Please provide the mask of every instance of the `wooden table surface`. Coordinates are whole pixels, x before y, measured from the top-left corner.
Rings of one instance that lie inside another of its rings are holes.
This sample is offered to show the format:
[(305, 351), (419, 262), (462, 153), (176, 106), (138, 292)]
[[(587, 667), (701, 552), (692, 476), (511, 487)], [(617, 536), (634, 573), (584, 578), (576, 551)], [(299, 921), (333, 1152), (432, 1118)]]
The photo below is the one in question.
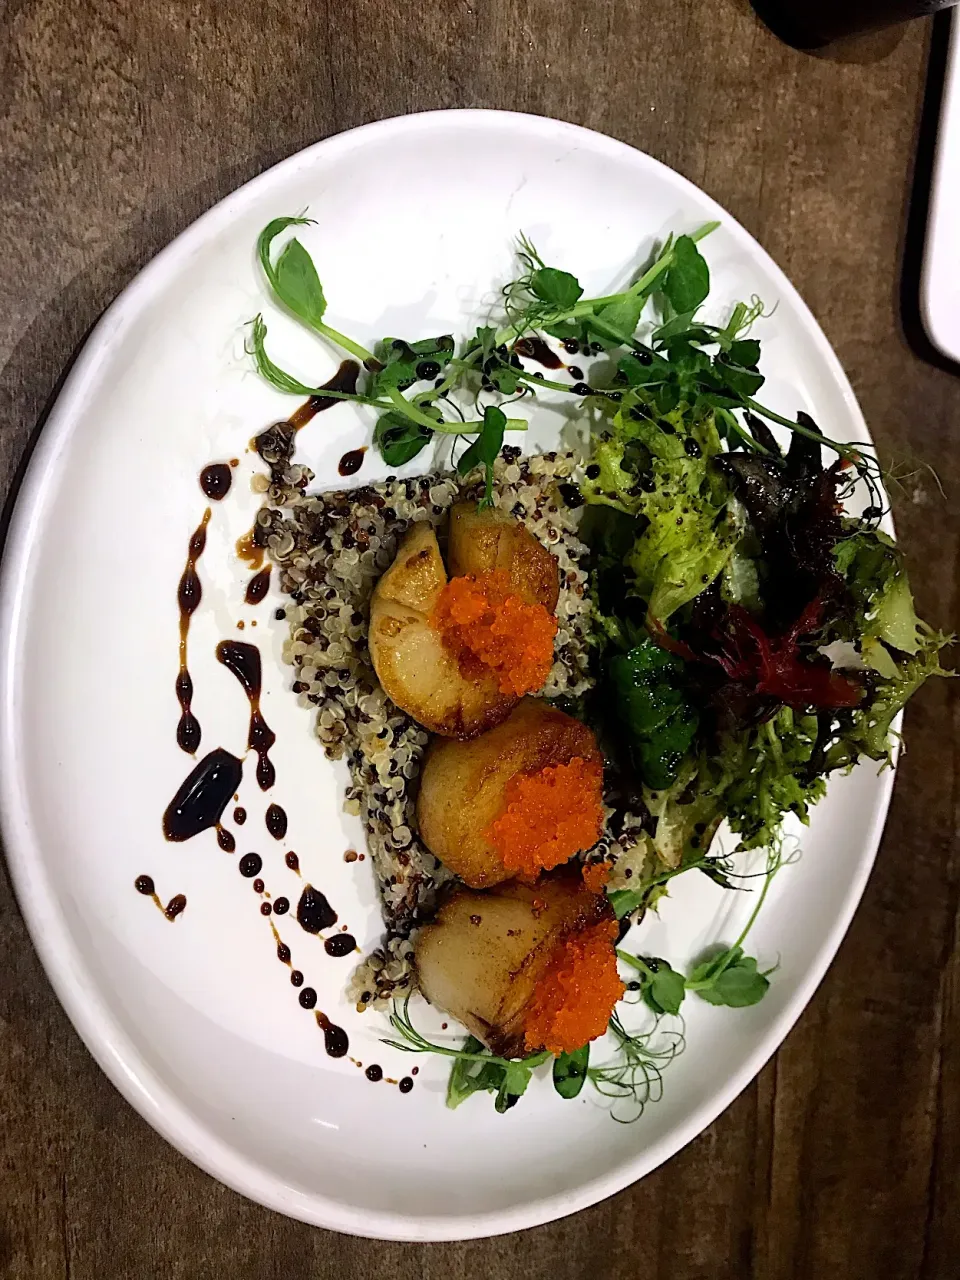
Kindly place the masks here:
[[(499, 107), (559, 117), (604, 131), (649, 152), (705, 188), (752, 232), (800, 287), (850, 374), (883, 456), (906, 476), (893, 501), (922, 613), (944, 629), (958, 627), (960, 378), (914, 354), (904, 337), (900, 294), (904, 244), (931, 36), (927, 23), (867, 43), (841, 60), (810, 58), (782, 47), (756, 22), (744, 0), (428, 0), (390, 5), (354, 0), (0, 0), (0, 495), (15, 483), (19, 462), (84, 334), (135, 272), (199, 214), (250, 176), (317, 139), (383, 116), (441, 107)], [(960, 965), (956, 691), (942, 681), (923, 690), (908, 714), (905, 755), (884, 843), (861, 909), (823, 986), (773, 1062), (714, 1125), (665, 1167), (611, 1200), (566, 1221), (506, 1238), (445, 1246), (381, 1244), (342, 1237), (283, 1219), (223, 1188), (164, 1143), (107, 1083), (60, 1010), (32, 949), (7, 881), (0, 899), (0, 1275), (55, 1280), (220, 1276), (238, 1280), (392, 1277), (710, 1280), (796, 1277), (949, 1280), (960, 1275)], [(917, 459), (940, 474), (943, 499)]]

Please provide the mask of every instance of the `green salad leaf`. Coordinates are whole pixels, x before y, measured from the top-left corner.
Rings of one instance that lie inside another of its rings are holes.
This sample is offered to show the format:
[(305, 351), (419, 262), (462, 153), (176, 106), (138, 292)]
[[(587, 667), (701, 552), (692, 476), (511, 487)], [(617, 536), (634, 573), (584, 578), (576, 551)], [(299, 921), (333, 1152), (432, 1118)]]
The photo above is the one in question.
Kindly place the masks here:
[(878, 530), (858, 528), (837, 545), (834, 553), (837, 570), (844, 578), (858, 605), (858, 634), (861, 639), (875, 639), (892, 649), (915, 656), (921, 647), (921, 625), (914, 608), (913, 600), (900, 552), (889, 536)]
[(913, 656), (906, 655), (894, 664), (895, 672), (893, 678), (877, 680), (871, 696), (844, 719), (838, 734), (826, 751), (823, 764), (825, 771), (846, 770), (853, 766), (861, 754), (877, 761), (890, 760), (892, 743), (892, 722), (919, 688), (932, 676), (951, 677), (956, 673), (943, 668), (940, 661), (943, 648), (952, 642), (952, 637), (935, 632), (921, 625), (918, 653)]
[(783, 706), (774, 716), (748, 733), (723, 735), (714, 757), (703, 760), (703, 776), (717, 797), (720, 810), (740, 838), (739, 849), (748, 849), (768, 846), (777, 840), (784, 816), (792, 812), (806, 825), (809, 821), (809, 810), (826, 792), (826, 783), (815, 761), (820, 725), (816, 715), (803, 715)]
[(677, 409), (667, 414), (665, 420), (653, 421), (644, 412), (634, 412), (635, 402), (625, 399), (625, 406), (615, 416), (611, 438), (598, 444), (593, 471), (581, 485), (587, 502), (612, 504), (639, 518), (635, 541), (625, 560), (634, 593), (647, 601), (649, 626), (660, 629), (676, 611), (699, 594), (721, 573), (733, 553), (740, 535), (728, 505), (729, 495), (721, 477), (710, 469), (710, 461), (722, 448), (712, 412), (692, 421)]

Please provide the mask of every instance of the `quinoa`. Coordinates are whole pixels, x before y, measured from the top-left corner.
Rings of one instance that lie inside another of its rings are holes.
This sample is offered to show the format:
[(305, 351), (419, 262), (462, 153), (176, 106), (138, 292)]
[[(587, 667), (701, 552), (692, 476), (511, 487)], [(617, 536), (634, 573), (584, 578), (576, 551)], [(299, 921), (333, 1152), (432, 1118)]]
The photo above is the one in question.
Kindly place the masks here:
[[(479, 473), (462, 481), (449, 472), (387, 481), (346, 491), (306, 493), (314, 473), (292, 460), (293, 435), (282, 423), (264, 432), (255, 443), (271, 474), (257, 478), (267, 504), (258, 513), (253, 535), (279, 569), (279, 588), (291, 598), (285, 609), (289, 629), (282, 656), (294, 668), (293, 689), (301, 706), (314, 712), (316, 733), (329, 760), (346, 759), (351, 777), (343, 808), (362, 819), (382, 900), (385, 930), (382, 942), (353, 973), (347, 993), (360, 1009), (381, 1006), (414, 990), (413, 938), (418, 927), (432, 917), (440, 889), (454, 877), (420, 843), (415, 820), (416, 781), (429, 734), (389, 700), (376, 679), (367, 645), (370, 599), (377, 580), (394, 559), (399, 541), (411, 524), (423, 521), (440, 526), (455, 499), (480, 495)], [(557, 558), (560, 579), (554, 659), (542, 696), (577, 699), (592, 687), (589, 645), (592, 607), (588, 589), (588, 549), (576, 534), (581, 514), (578, 492), (568, 481), (581, 461), (574, 453), (551, 453), (525, 458), (508, 445), (495, 465), (494, 504), (518, 518)], [(609, 821), (591, 859), (608, 858), (635, 845), (639, 824), (621, 814), (615, 825)]]

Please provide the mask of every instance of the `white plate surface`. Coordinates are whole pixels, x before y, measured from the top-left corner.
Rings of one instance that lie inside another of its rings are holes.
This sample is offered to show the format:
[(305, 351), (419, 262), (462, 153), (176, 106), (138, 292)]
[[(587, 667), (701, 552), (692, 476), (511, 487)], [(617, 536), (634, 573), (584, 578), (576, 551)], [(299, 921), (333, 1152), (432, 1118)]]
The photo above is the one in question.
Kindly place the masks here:
[[(509, 1115), (497, 1116), (487, 1096), (446, 1111), (443, 1064), (424, 1058), (412, 1093), (369, 1083), (351, 1061), (328, 1059), (312, 1017), (300, 1008), (250, 886), (209, 832), (181, 846), (164, 842), (159, 817), (191, 763), (175, 745), (176, 589), (189, 536), (206, 506), (196, 479), (205, 462), (240, 457), (232, 494), (214, 510), (201, 571), (205, 596), (191, 633), (191, 658), (204, 750), (218, 744), (242, 753), (247, 706), (233, 678), (212, 657), (217, 639), (242, 634), (264, 649), (264, 713), (278, 734), (276, 799), (291, 815), (285, 844), (265, 836), (262, 798), (248, 766), (240, 795), (250, 814), (237, 851), (259, 850), (269, 891), (296, 898), (300, 884), (282, 859), (291, 847), (364, 946), (375, 943), (380, 923), (369, 862), (345, 864), (342, 854), (363, 837), (340, 810), (344, 772), (326, 763), (279, 659), (282, 624), (272, 620), (275, 596), (255, 610), (241, 604), (246, 573), (231, 549), (256, 512), (248, 438), (295, 405), (259, 381), (243, 352), (243, 323), (264, 307), (274, 351), (317, 383), (333, 372), (336, 357), (265, 303), (252, 252), (257, 231), (274, 216), (307, 208), (319, 224), (304, 232), (327, 291), (330, 323), (368, 343), (385, 334), (463, 333), (511, 270), (511, 241), (523, 228), (550, 262), (576, 271), (590, 292), (608, 292), (661, 236), (719, 217), (724, 225), (705, 243), (714, 278), (709, 309), (721, 317), (735, 299), (758, 294), (777, 311), (760, 325), (769, 404), (782, 411), (809, 410), (835, 438), (868, 439), (853, 393), (822, 333), (786, 278), (744, 230), (691, 184), (648, 157), (600, 135), (544, 119), (489, 112), (446, 112), (385, 121), (320, 143), (262, 175), (204, 216), (151, 264), (105, 314), (76, 365), (44, 430), (19, 499), (5, 554), (0, 602), (0, 802), (6, 848), (20, 903), (48, 975), (75, 1026), (112, 1081), (162, 1135), (220, 1180), (278, 1211), (340, 1231), (397, 1239), (450, 1239), (502, 1232), (549, 1220), (591, 1204), (644, 1175), (694, 1137), (745, 1087), (782, 1039), (821, 980), (869, 875), (892, 779), (866, 767), (833, 784), (803, 841), (803, 860), (780, 875), (751, 941), (761, 960), (783, 962), (765, 1001), (738, 1012), (690, 1001), (686, 1053), (666, 1072), (664, 1098), (633, 1125), (617, 1125), (589, 1093), (565, 1103), (541, 1080)], [(645, 948), (684, 963), (707, 943), (732, 937), (751, 903), (689, 876), (640, 935)], [(398, 1078), (416, 1061), (378, 1044), (385, 1023), (375, 1014), (357, 1015), (339, 996), (351, 961), (333, 959), (288, 920), (282, 931), (329, 1016), (349, 1031), (353, 1055)], [(369, 439), (369, 419), (347, 405), (319, 417), (300, 435), (300, 454), (330, 486), (342, 452)], [(185, 892), (189, 907), (173, 926), (132, 888), (137, 874), (150, 873), (162, 897)], [(357, 481), (385, 472), (370, 454)], [(555, 427), (548, 416), (534, 439), (548, 444)]]

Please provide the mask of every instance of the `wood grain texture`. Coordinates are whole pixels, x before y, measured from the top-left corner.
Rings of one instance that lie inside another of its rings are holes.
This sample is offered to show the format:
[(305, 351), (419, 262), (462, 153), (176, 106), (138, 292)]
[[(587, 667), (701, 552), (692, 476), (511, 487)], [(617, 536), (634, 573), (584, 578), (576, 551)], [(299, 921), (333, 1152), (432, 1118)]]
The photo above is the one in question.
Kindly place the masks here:
[[(884, 456), (911, 474), (893, 497), (922, 612), (945, 629), (958, 628), (960, 379), (917, 358), (904, 340), (899, 317), (900, 262), (930, 30), (921, 23), (862, 51), (862, 60), (811, 59), (782, 47), (754, 20), (744, 0), (583, 0), (430, 0), (396, 6), (328, 0), (0, 0), (0, 486), (10, 489), (34, 431), (85, 333), (136, 270), (214, 201), (277, 160), (326, 135), (386, 115), (451, 106), (491, 106), (552, 115), (602, 130), (646, 150), (706, 188), (753, 232), (799, 286), (846, 365)], [(960, 1275), (960, 871), (957, 692), (944, 682), (924, 690), (907, 716), (907, 751), (877, 869), (847, 940), (817, 997), (761, 1078), (698, 1140), (646, 1181), (570, 1220), (508, 1238), (444, 1246), (393, 1246), (343, 1238), (284, 1220), (225, 1190), (164, 1144), (106, 1082), (72, 1031), (40, 969), (5, 879), (0, 897), (0, 1276), (40, 1280), (169, 1277), (260, 1280), (338, 1277), (642, 1280), (951, 1279)], [(937, 469), (945, 499), (916, 458)]]

